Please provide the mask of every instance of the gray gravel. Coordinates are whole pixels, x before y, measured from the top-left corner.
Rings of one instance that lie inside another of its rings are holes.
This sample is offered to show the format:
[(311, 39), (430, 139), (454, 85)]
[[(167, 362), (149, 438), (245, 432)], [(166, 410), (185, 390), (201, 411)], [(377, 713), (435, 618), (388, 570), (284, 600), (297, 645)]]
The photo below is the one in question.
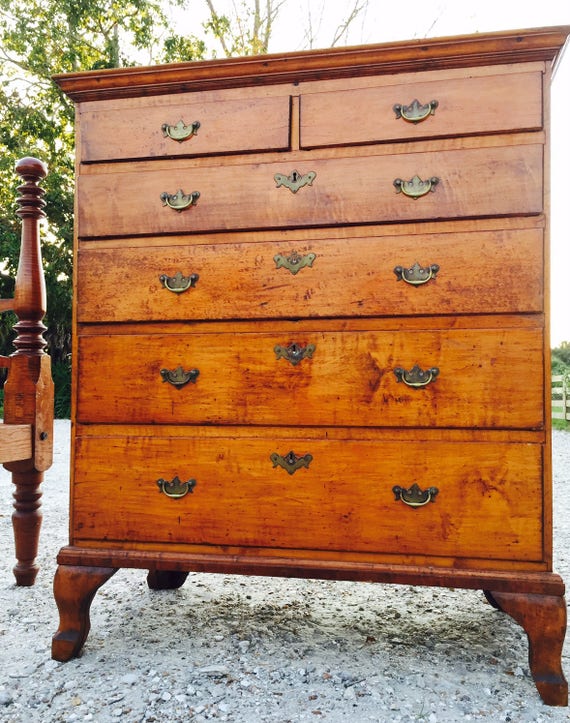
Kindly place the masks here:
[[(526, 635), (509, 617), (490, 608), (480, 592), (356, 583), (192, 574), (181, 590), (156, 592), (147, 589), (144, 570), (121, 570), (99, 590), (91, 608), (92, 630), (80, 658), (63, 664), (50, 660), (50, 642), (59, 622), (51, 590), (57, 551), (67, 540), (69, 423), (57, 421), (55, 462), (45, 479), (39, 577), (34, 588), (16, 588), (12, 577), (11, 483), (7, 471), (0, 471), (0, 543), (5, 552), (0, 568), (0, 721), (23, 723), (58, 721), (128, 722), (227, 721), (247, 723), (301, 721), (424, 721), (430, 723), (465, 720), (529, 722), (570, 720), (569, 710), (543, 706), (528, 671)], [(554, 432), (555, 505), (555, 569), (570, 581), (570, 525), (567, 520), (570, 498), (570, 433)], [(568, 641), (563, 658), (566, 673), (570, 674)]]

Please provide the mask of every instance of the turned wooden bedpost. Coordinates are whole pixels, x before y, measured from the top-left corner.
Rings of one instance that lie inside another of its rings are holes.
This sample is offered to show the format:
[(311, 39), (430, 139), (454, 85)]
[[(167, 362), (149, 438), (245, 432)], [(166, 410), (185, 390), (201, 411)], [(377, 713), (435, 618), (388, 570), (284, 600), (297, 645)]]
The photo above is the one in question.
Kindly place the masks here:
[(32, 425), (32, 458), (7, 463), (3, 465), (12, 473), (12, 480), (15, 485), (13, 523), (17, 563), (14, 569), (17, 585), (33, 585), (38, 569), (36, 562), (41, 522), (41, 486), (44, 471), (51, 465), (53, 444), (53, 388), (50, 359), (45, 352), (46, 342), (42, 335), (46, 329), (43, 320), (46, 310), (46, 292), (41, 255), (39, 222), (45, 215), (42, 209), (45, 204), (43, 200), (44, 191), (37, 184), (47, 175), (47, 168), (41, 161), (27, 157), (16, 163), (16, 171), (25, 181), (19, 188), (17, 215), (22, 219), (21, 248), (13, 301), (3, 300), (0, 310), (11, 308), (19, 319), (14, 328), (17, 334), (14, 344), (16, 351), (9, 359), (9, 371), (5, 389), (4, 424), (9, 425)]

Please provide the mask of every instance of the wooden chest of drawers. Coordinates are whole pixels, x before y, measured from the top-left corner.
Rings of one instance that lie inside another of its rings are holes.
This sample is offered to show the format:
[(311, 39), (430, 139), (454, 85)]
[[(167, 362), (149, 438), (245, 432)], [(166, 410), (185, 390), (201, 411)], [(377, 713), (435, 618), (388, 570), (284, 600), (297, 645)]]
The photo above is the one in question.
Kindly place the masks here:
[(540, 693), (548, 704), (567, 704), (567, 686), (560, 663), (566, 620), (563, 582), (552, 570), (548, 325), (548, 90), (552, 68), (569, 28), (546, 29), (265, 57), (59, 76), (55, 81), (76, 101), (78, 122), (73, 445), (70, 544), (61, 551), (54, 589), (62, 620), (53, 642), (53, 657), (65, 661), (79, 652), (89, 629), (89, 605), (94, 593), (120, 566), (147, 568), (151, 588), (180, 586), (190, 570), (300, 576), (477, 588), (524, 627), (530, 639), (530, 666)]

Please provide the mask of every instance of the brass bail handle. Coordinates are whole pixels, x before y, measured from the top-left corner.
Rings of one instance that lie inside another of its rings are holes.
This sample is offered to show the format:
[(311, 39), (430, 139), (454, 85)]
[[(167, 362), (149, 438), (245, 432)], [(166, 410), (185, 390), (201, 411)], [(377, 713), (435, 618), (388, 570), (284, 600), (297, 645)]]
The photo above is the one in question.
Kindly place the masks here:
[(174, 194), (170, 194), (167, 192), (163, 192), (160, 196), (164, 206), (167, 206), (176, 211), (180, 212), (192, 206), (195, 206), (200, 196), (200, 192), (196, 191), (186, 194), (180, 189)]
[(195, 384), (200, 372), (196, 369), (184, 370), (183, 366), (178, 366), (175, 370), (161, 369), (160, 372), (163, 382), (167, 382), (179, 389), (181, 388), (190, 382)]
[(423, 491), (415, 482), (411, 487), (407, 489), (398, 485), (394, 486), (392, 490), (395, 496), (395, 501), (401, 501), (414, 509), (435, 501), (435, 497), (439, 492), (438, 488), (432, 486)]
[(200, 121), (195, 121), (189, 124), (185, 124), (181, 118), (176, 124), (172, 125), (165, 123), (161, 127), (164, 137), (167, 137), (180, 143), (188, 139), (197, 134), (200, 125)]
[(424, 181), (418, 176), (418, 175), (414, 175), (411, 180), (405, 181), (397, 177), (393, 182), (393, 184), (397, 193), (401, 193), (415, 200), (431, 192), (434, 192), (437, 185), (441, 180), (437, 177), (432, 177)]
[(416, 262), (409, 268), (398, 265), (393, 270), (398, 280), (402, 280), (408, 284), (414, 286), (419, 286), (424, 284), (435, 278), (440, 269), (439, 264), (432, 264), (426, 267), (421, 267), (419, 263)]
[(175, 476), (170, 482), (162, 478), (158, 479), (156, 482), (160, 492), (173, 499), (179, 499), (185, 496), (189, 493), (192, 493), (197, 483), (195, 479), (190, 479), (182, 483), (178, 476)]
[(393, 372), (396, 377), (398, 382), (403, 382), (408, 386), (414, 388), (419, 388), (424, 387), (433, 382), (434, 382), (439, 374), (439, 368), (435, 367), (425, 370), (421, 369), (418, 365), (415, 365), (410, 371), (400, 367), (394, 368)]
[(439, 104), (438, 100), (432, 100), (425, 104), (421, 104), (418, 99), (414, 99), (409, 105), (395, 104), (393, 107), (397, 119), (401, 118), (408, 122), (416, 124), (426, 120), (430, 115), (434, 115), (435, 111)]
[(187, 276), (184, 276), (181, 271), (177, 271), (174, 276), (169, 276), (166, 274), (162, 274), (159, 279), (163, 287), (173, 293), (179, 294), (184, 292), (195, 286), (199, 279), (199, 275), (194, 273)]

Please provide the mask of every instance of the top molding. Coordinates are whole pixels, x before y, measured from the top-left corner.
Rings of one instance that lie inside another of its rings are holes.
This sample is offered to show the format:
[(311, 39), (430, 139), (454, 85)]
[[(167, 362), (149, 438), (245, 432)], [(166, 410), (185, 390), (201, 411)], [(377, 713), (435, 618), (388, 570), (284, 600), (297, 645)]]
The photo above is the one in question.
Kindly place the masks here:
[(486, 65), (556, 60), (570, 33), (570, 26), (553, 27), (386, 43), (381, 44), (241, 57), (219, 60), (199, 61), (143, 67), (133, 67), (60, 74), (53, 77), (54, 82), (75, 102), (179, 93), (243, 86), (256, 86), (279, 83), (295, 83), (332, 78), (410, 72)]

